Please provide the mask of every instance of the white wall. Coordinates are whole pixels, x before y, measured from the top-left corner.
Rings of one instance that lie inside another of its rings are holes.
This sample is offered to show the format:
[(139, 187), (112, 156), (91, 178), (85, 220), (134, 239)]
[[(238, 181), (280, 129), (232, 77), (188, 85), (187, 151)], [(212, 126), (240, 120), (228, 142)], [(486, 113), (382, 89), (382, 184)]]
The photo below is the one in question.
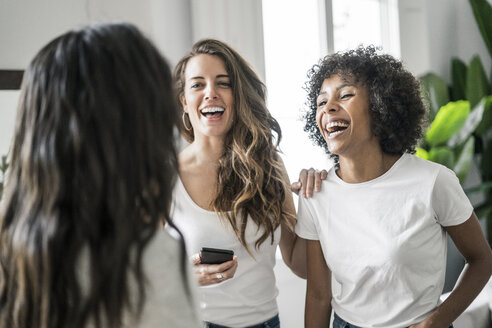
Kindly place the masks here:
[[(485, 68), (489, 78), (491, 69), (491, 57), (484, 43), (477, 25), (474, 19), (473, 13), (468, 1), (460, 0), (454, 0), (457, 1), (456, 14), (457, 23), (459, 27), (456, 34), (458, 42), (457, 52), (457, 56), (468, 64), (475, 54), (479, 54), (480, 57)], [(487, 1), (492, 5), (492, 0)]]
[(17, 105), (19, 94), (20, 92), (16, 90), (0, 90), (0, 157), (7, 154), (10, 146), (11, 137), (13, 133), (14, 124), (15, 118), (15, 109)]
[(228, 43), (238, 51), (253, 67), (263, 80), (265, 79), (264, 55), (263, 44), (262, 9), (261, 0), (191, 0), (193, 35), (193, 40), (197, 41), (202, 38), (211, 37), (219, 39)]
[[(191, 24), (190, 0), (69, 0), (24, 0), (14, 1), (0, 0), (0, 69), (25, 69), (30, 61), (41, 47), (57, 36), (71, 29), (78, 28), (88, 24), (107, 22), (131, 22), (140, 28), (142, 32), (150, 38), (173, 66), (192, 45)], [(18, 92), (0, 91), (0, 155), (5, 154), (8, 150), (13, 130), (15, 112), (17, 104)]]
[[(457, 57), (468, 63), (473, 55), (478, 54), (486, 68), (486, 72), (490, 72), (491, 61), (490, 56), (481, 37), (468, 0), (399, 0), (400, 37), (401, 41), (401, 58), (409, 69), (416, 75), (421, 75), (431, 71), (443, 77), (448, 81), (450, 80), (450, 65), (452, 57)], [(488, 0), (491, 4), (492, 0)]]
[(191, 45), (190, 10), (189, 0), (83, 0), (49, 0), (39, 1), (31, 0), (7, 1), (1, 0), (0, 5), (0, 43), (2, 47), (0, 54), (0, 68), (7, 69), (24, 69), (38, 50), (51, 39), (68, 30), (93, 23), (126, 21), (135, 24), (150, 38), (171, 62), (177, 61)]

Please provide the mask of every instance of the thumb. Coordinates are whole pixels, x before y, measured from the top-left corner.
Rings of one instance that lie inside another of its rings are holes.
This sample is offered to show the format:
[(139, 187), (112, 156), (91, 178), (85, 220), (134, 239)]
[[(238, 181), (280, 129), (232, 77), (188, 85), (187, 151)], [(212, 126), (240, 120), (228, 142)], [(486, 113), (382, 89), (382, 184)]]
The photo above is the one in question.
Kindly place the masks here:
[(201, 262), (201, 255), (200, 253), (196, 253), (191, 256), (190, 257), (191, 262), (195, 265), (200, 264)]
[(298, 180), (297, 182), (293, 182), (291, 185), (291, 192), (295, 192), (293, 193), (298, 194), (300, 189), (301, 189), (301, 184)]

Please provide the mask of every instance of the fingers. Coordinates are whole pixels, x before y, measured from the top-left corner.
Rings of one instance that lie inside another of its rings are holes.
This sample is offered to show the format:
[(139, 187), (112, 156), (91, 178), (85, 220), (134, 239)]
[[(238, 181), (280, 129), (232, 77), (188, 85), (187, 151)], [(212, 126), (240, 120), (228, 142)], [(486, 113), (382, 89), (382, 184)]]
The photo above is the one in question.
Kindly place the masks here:
[(312, 168), (311, 167), (308, 171), (307, 176), (307, 180), (305, 186), (305, 190), (303, 190), (303, 195), (305, 198), (309, 198), (312, 196), (315, 184), (315, 175), (316, 171)]
[(233, 260), (225, 262), (221, 264), (216, 265), (212, 265), (214, 270), (217, 272), (223, 272), (228, 270), (234, 266), (238, 267), (237, 266), (237, 256), (235, 256), (234, 255)]
[(194, 266), (195, 275), (198, 281), (199, 285), (203, 286), (207, 285), (216, 284), (232, 278), (236, 271), (238, 264), (237, 260), (237, 256), (234, 256), (233, 260), (216, 265), (200, 264)]
[(300, 194), (305, 198), (309, 198), (313, 196), (313, 191), (319, 192), (321, 189), (322, 181), (326, 180), (328, 172), (326, 170), (318, 171), (313, 168), (307, 170), (303, 168), (299, 174), (299, 181), (291, 184), (291, 191), (299, 195)]
[(308, 176), (308, 170), (304, 169), (302, 169), (299, 174), (298, 182), (293, 183), (293, 186), (295, 183), (298, 188), (294, 192), (299, 195), (299, 193), (304, 197), (306, 197), (306, 189), (305, 187), (307, 182)]
[(197, 265), (201, 263), (201, 255), (200, 253), (196, 253), (191, 256), (190, 257), (190, 261), (193, 263), (191, 264)]
[(327, 179), (327, 172), (326, 170), (318, 171), (316, 170), (314, 173), (314, 177), (315, 191), (318, 192), (321, 190), (322, 181)]

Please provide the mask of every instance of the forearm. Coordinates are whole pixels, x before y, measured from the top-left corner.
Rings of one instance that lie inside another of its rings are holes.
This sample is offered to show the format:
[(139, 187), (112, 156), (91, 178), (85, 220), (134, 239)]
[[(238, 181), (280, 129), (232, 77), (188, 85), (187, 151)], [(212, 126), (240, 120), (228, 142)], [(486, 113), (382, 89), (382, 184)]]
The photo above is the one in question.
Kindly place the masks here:
[(460, 252), (465, 258), (468, 264), (466, 266), (461, 279), (457, 286), (449, 296), (419, 327), (448, 327), (470, 304), (480, 292), (490, 278), (492, 271), (492, 252), (489, 245), (484, 237), (476, 216), (473, 212), (469, 219), (460, 225), (444, 227)]
[(307, 274), (306, 263), (306, 243), (304, 239), (300, 238), (292, 231), (287, 227), (283, 225), (281, 229), (282, 229), (282, 237), (279, 245), (282, 255), (282, 257), (287, 266), (291, 269), (291, 271), (301, 278), (306, 279)]
[(446, 300), (426, 319), (426, 327), (447, 327), (462, 313), (463, 313), (480, 292), (490, 278), (492, 267), (492, 263), (486, 258), (475, 261), (466, 265), (461, 281)]
[(306, 296), (305, 319), (305, 328), (315, 328), (320, 327), (324, 328), (329, 327), (331, 316), (331, 299), (321, 298), (311, 294), (308, 289)]

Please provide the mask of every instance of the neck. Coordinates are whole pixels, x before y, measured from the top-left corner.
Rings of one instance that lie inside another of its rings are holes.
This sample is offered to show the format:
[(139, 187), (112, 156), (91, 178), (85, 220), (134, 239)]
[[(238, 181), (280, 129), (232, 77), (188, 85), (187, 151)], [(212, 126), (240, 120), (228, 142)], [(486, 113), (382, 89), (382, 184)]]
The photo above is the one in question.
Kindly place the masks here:
[(219, 159), (222, 157), (224, 148), (224, 138), (220, 137), (208, 137), (206, 138), (199, 138), (195, 139), (191, 145), (189, 150), (193, 153), (193, 156), (197, 163), (203, 165), (218, 164)]
[(373, 152), (357, 155), (359, 156), (347, 157), (339, 156), (339, 161), (340, 167), (336, 174), (343, 180), (348, 183), (360, 183), (372, 180), (386, 173), (402, 155), (396, 155), (388, 154), (380, 151), (378, 152)]

